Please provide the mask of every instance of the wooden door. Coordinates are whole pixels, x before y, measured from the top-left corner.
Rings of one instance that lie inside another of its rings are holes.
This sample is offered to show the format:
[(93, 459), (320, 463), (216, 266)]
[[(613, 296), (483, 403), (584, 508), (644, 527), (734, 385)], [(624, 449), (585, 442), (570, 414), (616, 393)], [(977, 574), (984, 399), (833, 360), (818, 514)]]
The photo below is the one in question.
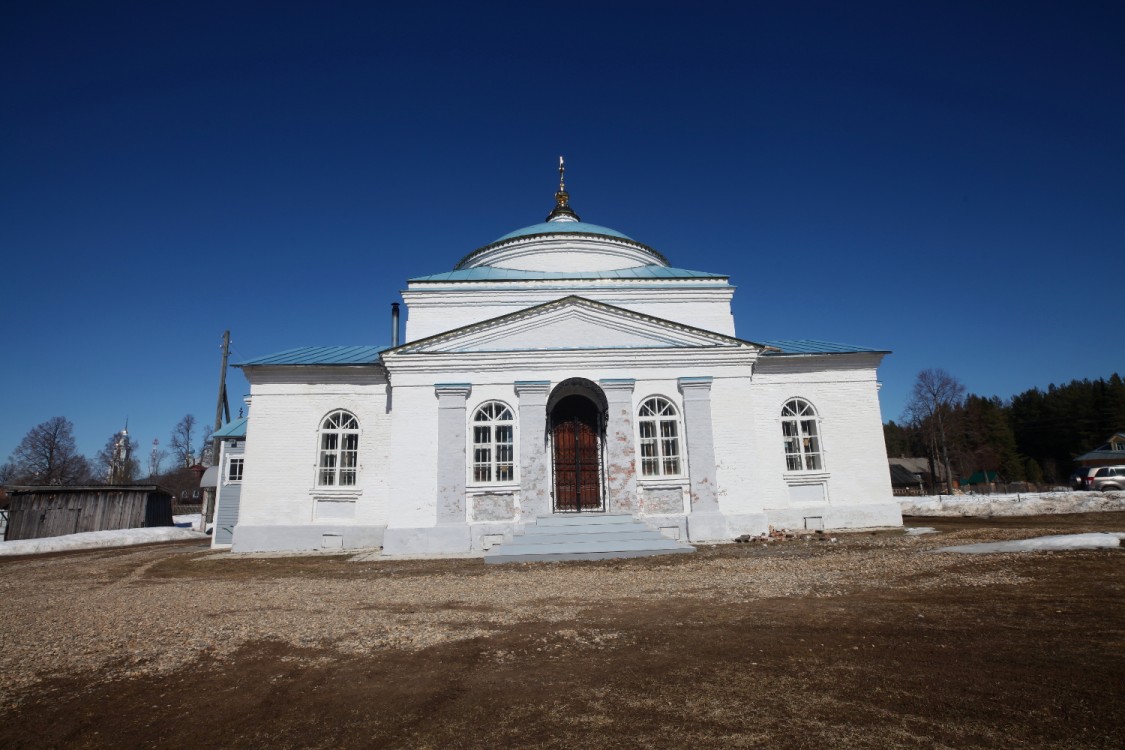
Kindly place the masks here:
[(600, 465), (599, 413), (594, 403), (581, 396), (567, 396), (552, 410), (552, 433), (555, 486), (554, 508), (556, 512), (603, 511)]

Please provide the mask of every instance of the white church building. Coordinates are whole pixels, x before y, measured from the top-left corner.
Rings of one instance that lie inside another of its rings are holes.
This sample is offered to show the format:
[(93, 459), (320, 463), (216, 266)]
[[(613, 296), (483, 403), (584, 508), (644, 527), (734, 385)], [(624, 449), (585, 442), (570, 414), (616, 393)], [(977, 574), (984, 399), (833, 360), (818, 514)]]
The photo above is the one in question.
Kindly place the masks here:
[(251, 389), (239, 507), (233, 511), (233, 551), (383, 547), (383, 554), (474, 554), (502, 542), (544, 517), (625, 515), (682, 542), (724, 541), (774, 528), (858, 528), (902, 525), (899, 507), (892, 496), (878, 398), (877, 369), (886, 351), (810, 340), (763, 340), (738, 336), (730, 307), (734, 289), (725, 275), (677, 268), (658, 251), (613, 229), (580, 221), (561, 180), (555, 206), (544, 222), (513, 231), (464, 256), (451, 271), (410, 279), (403, 296), (408, 312), (404, 335), (389, 346), (302, 347), (240, 364)]

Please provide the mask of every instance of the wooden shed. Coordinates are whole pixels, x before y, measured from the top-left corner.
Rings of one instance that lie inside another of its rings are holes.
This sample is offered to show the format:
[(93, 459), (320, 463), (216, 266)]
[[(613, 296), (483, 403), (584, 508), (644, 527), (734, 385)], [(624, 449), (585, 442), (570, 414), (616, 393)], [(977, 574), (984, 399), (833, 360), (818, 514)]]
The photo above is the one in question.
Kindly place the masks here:
[(155, 485), (96, 485), (92, 486), (49, 486), (8, 488), (8, 524), (4, 540), (16, 540), (49, 537), (84, 532), (173, 525), (171, 492)]

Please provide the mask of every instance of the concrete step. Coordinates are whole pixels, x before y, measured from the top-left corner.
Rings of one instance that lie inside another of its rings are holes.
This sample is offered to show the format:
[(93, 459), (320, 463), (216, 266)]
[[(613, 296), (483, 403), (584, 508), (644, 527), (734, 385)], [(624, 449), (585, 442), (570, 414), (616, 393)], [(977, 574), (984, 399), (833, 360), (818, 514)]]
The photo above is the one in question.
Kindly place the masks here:
[(535, 522), (536, 526), (575, 526), (637, 523), (635, 517), (628, 514), (573, 513), (567, 514), (538, 517)]
[(614, 534), (638, 532), (652, 532), (652, 528), (640, 522), (635, 522), (627, 524), (618, 523), (610, 524), (584, 525), (550, 525), (546, 526), (532, 525), (526, 526), (522, 533), (526, 536), (558, 535), (569, 534)]
[(656, 538), (667, 539), (662, 535), (647, 528), (619, 532), (591, 531), (577, 530), (559, 534), (545, 533), (514, 535), (512, 544), (517, 542), (524, 545), (535, 544), (568, 544), (580, 542), (633, 541), (652, 539), (655, 532)]
[(502, 549), (507, 554), (533, 554), (537, 551), (547, 553), (578, 552), (603, 552), (678, 549), (681, 545), (675, 540), (665, 538), (655, 539), (625, 540), (613, 539), (590, 541), (574, 541), (543, 545), (537, 544), (521, 544), (519, 536), (511, 543), (506, 543), (492, 549)]
[(511, 540), (488, 550), (484, 555), (485, 563), (617, 558), (694, 552), (694, 547), (667, 537), (630, 515), (617, 514), (581, 515), (577, 514), (572, 516), (552, 516), (539, 518)]
[(544, 562), (586, 560), (620, 559), (672, 554), (694, 553), (695, 549), (689, 546), (684, 546), (676, 549), (666, 549), (654, 550), (650, 549), (626, 551), (592, 552), (538, 552), (534, 554), (520, 554), (485, 556), (484, 561), (488, 564), (495, 564), (525, 562)]

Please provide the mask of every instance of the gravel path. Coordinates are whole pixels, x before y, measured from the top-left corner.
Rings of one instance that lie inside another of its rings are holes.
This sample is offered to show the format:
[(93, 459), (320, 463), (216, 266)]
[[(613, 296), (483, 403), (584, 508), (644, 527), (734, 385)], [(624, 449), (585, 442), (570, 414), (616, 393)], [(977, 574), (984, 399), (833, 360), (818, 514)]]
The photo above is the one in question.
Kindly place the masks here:
[[(481, 560), (350, 561), (348, 556), (243, 557), (207, 551), (192, 543), (16, 559), (3, 563), (0, 589), (0, 709), (10, 706), (31, 685), (54, 676), (97, 673), (103, 681), (176, 670), (205, 654), (221, 661), (249, 641), (274, 640), (297, 646), (317, 646), (355, 655), (388, 648), (409, 651), (486, 634), (496, 628), (529, 621), (562, 623), (575, 620), (583, 610), (612, 602), (684, 599), (732, 603), (779, 597), (831, 597), (861, 588), (944, 585), (979, 586), (1018, 582), (1018, 577), (995, 566), (988, 558), (921, 553), (947, 544), (1024, 537), (1045, 532), (990, 529), (912, 536), (895, 533), (839, 535), (838, 544), (801, 539), (767, 545), (718, 545), (690, 555), (608, 562), (485, 566)], [(613, 639), (614, 633), (573, 633), (576, 639)]]

